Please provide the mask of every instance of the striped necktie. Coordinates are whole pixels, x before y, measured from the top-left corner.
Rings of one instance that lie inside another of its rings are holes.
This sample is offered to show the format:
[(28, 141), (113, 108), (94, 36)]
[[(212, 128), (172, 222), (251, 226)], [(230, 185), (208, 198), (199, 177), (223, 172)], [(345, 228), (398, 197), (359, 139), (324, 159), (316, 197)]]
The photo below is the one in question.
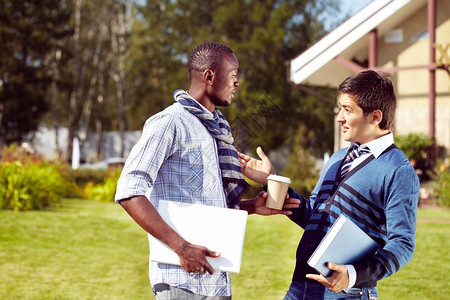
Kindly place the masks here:
[(353, 161), (362, 154), (365, 153), (370, 153), (370, 151), (366, 146), (362, 147), (358, 146), (360, 145), (355, 143), (352, 149), (347, 155), (344, 161), (343, 165), (341, 169), (341, 177), (344, 177), (348, 172), (351, 168)]

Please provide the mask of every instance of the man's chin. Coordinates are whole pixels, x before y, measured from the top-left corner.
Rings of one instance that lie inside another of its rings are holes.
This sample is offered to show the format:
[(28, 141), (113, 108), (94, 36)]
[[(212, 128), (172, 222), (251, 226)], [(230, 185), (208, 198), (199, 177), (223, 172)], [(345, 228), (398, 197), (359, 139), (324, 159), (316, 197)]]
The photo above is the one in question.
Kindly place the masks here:
[(343, 140), (347, 142), (351, 142), (351, 138), (348, 134), (344, 133), (343, 136)]
[(231, 105), (231, 101), (223, 100), (216, 100), (214, 104), (216, 105), (214, 106), (221, 107), (227, 107)]

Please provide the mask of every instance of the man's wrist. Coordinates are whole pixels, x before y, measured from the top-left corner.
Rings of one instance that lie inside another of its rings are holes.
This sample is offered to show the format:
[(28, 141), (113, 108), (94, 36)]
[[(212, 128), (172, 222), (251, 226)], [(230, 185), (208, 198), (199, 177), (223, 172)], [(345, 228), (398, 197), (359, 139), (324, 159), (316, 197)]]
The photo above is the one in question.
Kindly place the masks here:
[(278, 174), (274, 172), (270, 172), (267, 176), (264, 183), (261, 183), (261, 188), (265, 191), (267, 191), (268, 180), (267, 179), (271, 174), (278, 175)]
[(245, 200), (241, 201), (240, 205), (240, 209), (243, 210), (247, 211), (248, 214), (254, 214), (256, 210), (255, 208), (255, 204), (256, 200), (254, 199), (250, 199), (252, 200)]

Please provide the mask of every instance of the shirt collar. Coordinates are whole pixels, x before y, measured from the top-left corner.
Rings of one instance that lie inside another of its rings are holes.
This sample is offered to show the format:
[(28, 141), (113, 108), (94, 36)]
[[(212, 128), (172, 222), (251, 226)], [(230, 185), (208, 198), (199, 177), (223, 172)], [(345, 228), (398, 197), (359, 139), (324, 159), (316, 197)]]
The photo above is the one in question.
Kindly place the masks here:
[(218, 117), (216, 110), (215, 110), (212, 112), (211, 112), (207, 109), (199, 102), (194, 98), (186, 91), (187, 94), (199, 105), (204, 112), (205, 113), (211, 115), (214, 120), (216, 120)]
[(363, 145), (367, 146), (370, 150), (373, 155), (377, 158), (390, 146), (394, 143), (393, 133), (391, 132), (387, 134), (369, 142)]

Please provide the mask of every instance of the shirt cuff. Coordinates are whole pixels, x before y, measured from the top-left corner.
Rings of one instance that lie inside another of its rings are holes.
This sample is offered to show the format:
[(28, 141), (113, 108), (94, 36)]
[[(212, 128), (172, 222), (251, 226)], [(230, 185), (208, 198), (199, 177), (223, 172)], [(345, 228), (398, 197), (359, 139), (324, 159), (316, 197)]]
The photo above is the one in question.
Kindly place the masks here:
[(347, 268), (349, 279), (349, 283), (347, 288), (352, 288), (354, 285), (356, 281), (356, 271), (353, 265), (345, 265)]

